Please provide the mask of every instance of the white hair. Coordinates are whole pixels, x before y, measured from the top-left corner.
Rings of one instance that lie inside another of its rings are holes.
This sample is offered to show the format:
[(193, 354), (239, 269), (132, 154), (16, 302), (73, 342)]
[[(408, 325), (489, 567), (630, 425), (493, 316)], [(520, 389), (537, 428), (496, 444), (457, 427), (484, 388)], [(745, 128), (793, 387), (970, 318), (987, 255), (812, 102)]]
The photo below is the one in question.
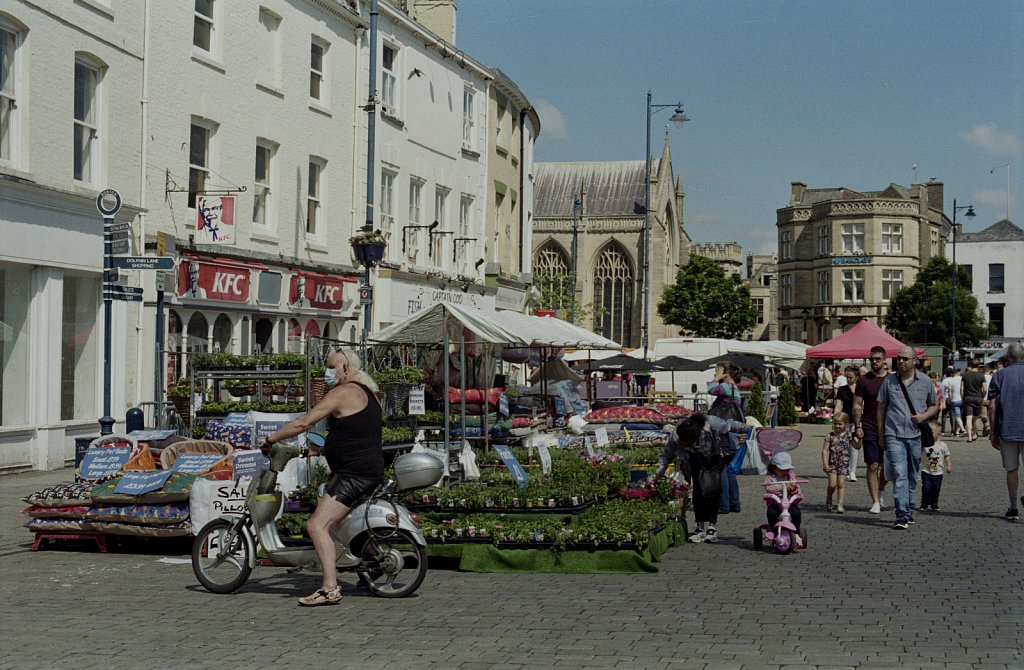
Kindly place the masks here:
[(345, 359), (349, 369), (349, 380), (363, 385), (370, 389), (374, 394), (378, 394), (380, 390), (376, 382), (361, 368), (361, 359), (353, 350), (345, 348), (339, 348), (332, 351)]

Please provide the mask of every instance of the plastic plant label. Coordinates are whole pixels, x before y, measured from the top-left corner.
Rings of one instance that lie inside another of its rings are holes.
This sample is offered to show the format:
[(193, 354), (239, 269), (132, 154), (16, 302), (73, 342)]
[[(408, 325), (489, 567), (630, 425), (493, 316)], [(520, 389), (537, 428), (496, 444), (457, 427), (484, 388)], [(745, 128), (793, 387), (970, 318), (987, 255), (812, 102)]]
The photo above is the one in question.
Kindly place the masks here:
[(537, 444), (537, 449), (541, 462), (543, 474), (549, 474), (551, 470), (551, 457), (547, 444)]
[(595, 435), (597, 446), (604, 446), (609, 444), (609, 439), (607, 429), (606, 427), (600, 427), (595, 430)]
[(492, 446), (506, 466), (520, 488), (524, 488), (528, 485), (529, 477), (507, 445), (492, 444)]

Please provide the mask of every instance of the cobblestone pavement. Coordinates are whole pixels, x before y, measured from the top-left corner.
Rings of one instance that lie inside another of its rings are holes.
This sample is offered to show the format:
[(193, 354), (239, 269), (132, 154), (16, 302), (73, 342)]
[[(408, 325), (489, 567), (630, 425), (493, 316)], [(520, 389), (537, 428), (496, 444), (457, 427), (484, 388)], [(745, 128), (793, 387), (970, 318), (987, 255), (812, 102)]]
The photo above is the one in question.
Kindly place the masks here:
[(810, 479), (803, 511), (809, 549), (786, 557), (752, 550), (751, 534), (764, 515), (756, 476), (740, 477), (744, 511), (720, 518), (721, 542), (670, 549), (658, 574), (612, 575), (473, 574), (433, 569), (415, 598), (381, 600), (356, 587), (353, 575), (342, 575), (346, 598), (336, 608), (297, 608), (294, 598), (318, 587), (317, 577), (261, 567), (237, 594), (210, 595), (197, 584), (187, 560), (188, 543), (148, 543), (102, 555), (89, 546), (29, 551), (31, 535), (21, 527), (21, 497), (49, 483), (70, 479), (70, 470), (0, 477), (0, 669), (49, 668), (545, 668), (1024, 668), (1023, 524), (1002, 519), (1008, 500), (997, 454), (986, 442), (951, 441), (955, 469), (942, 486), (942, 513), (918, 513), (918, 523), (905, 532), (891, 530), (892, 512), (869, 516), (864, 477), (850, 487), (845, 515), (826, 514), (819, 453), (825, 426), (806, 426), (805, 442), (793, 455), (799, 472)]

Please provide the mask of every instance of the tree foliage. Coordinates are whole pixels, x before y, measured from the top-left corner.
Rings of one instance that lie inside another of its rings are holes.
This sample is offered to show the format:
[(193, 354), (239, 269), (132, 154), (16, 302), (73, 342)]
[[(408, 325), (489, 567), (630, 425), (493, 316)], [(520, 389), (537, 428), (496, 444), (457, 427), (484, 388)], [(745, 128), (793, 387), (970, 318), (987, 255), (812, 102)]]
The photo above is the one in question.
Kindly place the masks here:
[(541, 271), (534, 274), (534, 284), (540, 296), (535, 302), (537, 308), (547, 310), (562, 310), (562, 318), (573, 323), (578, 326), (588, 323), (593, 316), (599, 316), (603, 313), (602, 309), (595, 309), (592, 303), (583, 303), (577, 302), (573, 307), (572, 298), (572, 273), (558, 274)]
[(778, 424), (781, 426), (788, 426), (795, 425), (797, 418), (795, 392), (793, 384), (786, 382), (780, 389), (778, 404)]
[(763, 389), (760, 381), (756, 381), (752, 387), (749, 398), (747, 402), (747, 414), (757, 420), (762, 426), (766, 425), (765, 404)]
[[(914, 283), (899, 290), (892, 298), (889, 309), (884, 319), (885, 326), (894, 331), (901, 340), (920, 343), (931, 342), (940, 343), (947, 347), (952, 347), (952, 264), (943, 257), (933, 257), (919, 272)], [(990, 334), (989, 327), (979, 308), (977, 298), (971, 293), (971, 276), (963, 266), (957, 267), (956, 314), (957, 347), (975, 345)]]
[(751, 304), (749, 287), (744, 286), (739, 276), (732, 273), (727, 274), (721, 266), (706, 257), (692, 255), (686, 265), (678, 271), (675, 284), (666, 287), (657, 308), (657, 313), (668, 324), (679, 326), (683, 335), (724, 338), (737, 338), (755, 325), (757, 316), (756, 308)]

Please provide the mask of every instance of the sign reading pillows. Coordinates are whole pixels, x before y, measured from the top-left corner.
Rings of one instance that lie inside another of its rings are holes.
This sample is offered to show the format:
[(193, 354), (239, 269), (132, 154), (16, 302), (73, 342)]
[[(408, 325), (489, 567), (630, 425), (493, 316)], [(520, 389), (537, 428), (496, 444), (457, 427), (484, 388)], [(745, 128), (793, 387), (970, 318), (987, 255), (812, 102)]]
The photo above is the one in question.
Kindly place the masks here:
[(100, 481), (111, 478), (127, 464), (131, 456), (132, 446), (118, 446), (116, 447), (92, 447), (88, 449), (82, 461), (80, 469), (80, 476), (84, 479)]

